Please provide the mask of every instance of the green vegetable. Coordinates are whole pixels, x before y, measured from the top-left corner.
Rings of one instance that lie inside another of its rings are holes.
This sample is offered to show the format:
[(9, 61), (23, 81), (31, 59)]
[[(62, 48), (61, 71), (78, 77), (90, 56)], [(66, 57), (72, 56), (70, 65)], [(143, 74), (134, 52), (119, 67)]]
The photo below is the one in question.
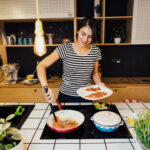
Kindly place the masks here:
[(150, 149), (150, 111), (145, 111), (147, 112), (143, 112), (139, 114), (138, 115), (136, 121), (135, 119), (135, 124), (134, 128), (137, 135), (142, 144), (147, 148)]
[(107, 107), (105, 103), (103, 103), (99, 104), (101, 103), (96, 103), (94, 104), (96, 109), (107, 109)]
[(15, 115), (18, 116), (22, 115), (22, 114), (25, 110), (26, 109), (21, 106), (18, 106), (16, 110)]
[(21, 106), (18, 106), (15, 113), (13, 114), (11, 114), (5, 118), (0, 118), (0, 150), (8, 150), (15, 146), (17, 144), (16, 141), (20, 141), (21, 140), (21, 136), (18, 129), (14, 127), (11, 127), (12, 122), (8, 122), (12, 119), (17, 115), (22, 115), (22, 114), (24, 111), (26, 109)]

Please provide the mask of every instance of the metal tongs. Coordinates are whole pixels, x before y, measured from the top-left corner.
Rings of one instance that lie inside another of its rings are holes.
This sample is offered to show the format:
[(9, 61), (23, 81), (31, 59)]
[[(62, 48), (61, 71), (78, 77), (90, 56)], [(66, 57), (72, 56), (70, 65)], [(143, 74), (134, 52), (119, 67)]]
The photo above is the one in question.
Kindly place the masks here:
[[(51, 110), (53, 114), (54, 120), (55, 118), (55, 122), (57, 122), (57, 121), (53, 107), (51, 103), (49, 103)], [(47, 95), (48, 92), (48, 87), (46, 86), (44, 86), (44, 90)]]

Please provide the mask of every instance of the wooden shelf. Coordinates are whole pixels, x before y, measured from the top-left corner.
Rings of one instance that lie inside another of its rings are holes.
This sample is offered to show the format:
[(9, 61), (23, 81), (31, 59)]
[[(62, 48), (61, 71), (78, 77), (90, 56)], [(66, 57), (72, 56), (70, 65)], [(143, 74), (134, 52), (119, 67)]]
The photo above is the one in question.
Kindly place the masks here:
[(111, 46), (116, 45), (131, 45), (131, 43), (117, 43), (119, 44), (113, 43), (108, 43), (100, 44), (102, 43), (98, 44), (95, 45), (99, 45), (113, 45)]
[[(40, 18), (40, 20), (44, 22), (47, 21), (73, 21), (74, 19), (74, 17), (69, 17), (71, 18), (67, 17), (69, 18)], [(16, 20), (10, 19), (4, 20), (0, 20), (0, 22), (11, 22), (9, 23), (13, 22), (15, 23), (16, 22), (34, 22), (38, 19), (34, 18), (32, 19), (14, 19)]]
[(114, 20), (118, 20), (131, 19), (134, 17), (132, 16), (115, 16), (111, 17), (103, 17), (106, 19)]
[[(117, 43), (119, 44), (113, 43), (95, 43), (92, 45), (98, 45), (96, 46), (101, 45), (113, 45), (111, 46), (116, 45), (131, 45), (131, 43)], [(9, 48), (13, 47), (11, 48), (16, 47), (32, 47), (35, 45), (0, 45), (1, 48), (2, 46), (7, 48), (11, 47)], [(46, 44), (47, 47), (55, 47), (60, 45), (62, 44)]]
[[(35, 45), (3, 45), (7, 48), (8, 47), (33, 47)], [(53, 47), (58, 46), (62, 44), (46, 44), (46, 46), (50, 47), (53, 46), (51, 47), (55, 46)]]

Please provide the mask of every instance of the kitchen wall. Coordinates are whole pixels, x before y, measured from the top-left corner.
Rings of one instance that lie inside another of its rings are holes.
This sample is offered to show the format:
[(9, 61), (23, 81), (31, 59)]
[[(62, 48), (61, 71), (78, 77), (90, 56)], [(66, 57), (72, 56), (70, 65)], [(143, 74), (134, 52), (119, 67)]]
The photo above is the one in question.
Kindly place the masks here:
[(131, 45), (125, 46), (127, 45), (122, 46), (118, 46), (112, 45), (114, 46), (101, 46), (102, 53), (103, 59), (101, 63), (102, 63), (102, 70), (103, 76), (108, 77), (149, 77), (150, 75), (150, 52), (150, 45)]

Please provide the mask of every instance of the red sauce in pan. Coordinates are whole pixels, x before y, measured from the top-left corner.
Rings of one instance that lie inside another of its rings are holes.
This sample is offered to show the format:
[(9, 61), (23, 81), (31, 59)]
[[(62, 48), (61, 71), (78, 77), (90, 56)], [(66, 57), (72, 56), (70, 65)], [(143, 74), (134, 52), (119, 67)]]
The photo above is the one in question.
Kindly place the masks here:
[(56, 123), (53, 117), (52, 119), (53, 127), (56, 128), (63, 129), (67, 129), (74, 128), (79, 124), (75, 121), (70, 119), (63, 120), (63, 121), (57, 116), (56, 115), (57, 121)]

